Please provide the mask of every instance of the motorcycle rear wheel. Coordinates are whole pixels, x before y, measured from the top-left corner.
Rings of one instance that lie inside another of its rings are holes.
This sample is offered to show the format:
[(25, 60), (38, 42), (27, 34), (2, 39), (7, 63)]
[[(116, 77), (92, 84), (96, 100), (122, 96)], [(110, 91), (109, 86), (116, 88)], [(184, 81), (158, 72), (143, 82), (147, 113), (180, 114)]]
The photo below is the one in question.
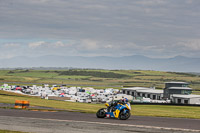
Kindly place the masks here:
[(103, 109), (99, 109), (96, 114), (97, 118), (105, 118), (106, 116), (106, 114), (105, 109), (107, 108), (101, 108)]

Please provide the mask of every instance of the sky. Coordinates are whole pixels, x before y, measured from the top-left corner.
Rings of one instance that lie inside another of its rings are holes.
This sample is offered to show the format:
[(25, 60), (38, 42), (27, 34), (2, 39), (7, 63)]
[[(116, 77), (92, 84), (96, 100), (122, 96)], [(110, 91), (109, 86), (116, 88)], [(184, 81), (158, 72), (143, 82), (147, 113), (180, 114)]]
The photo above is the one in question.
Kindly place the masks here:
[(0, 59), (11, 58), (17, 56), (22, 56), (35, 57), (47, 55), (76, 56), (86, 56), (90, 57), (95, 56), (110, 56), (115, 57), (137, 55), (142, 55), (155, 58), (165, 58), (177, 56), (200, 57), (200, 1), (198, 0), (0, 0)]

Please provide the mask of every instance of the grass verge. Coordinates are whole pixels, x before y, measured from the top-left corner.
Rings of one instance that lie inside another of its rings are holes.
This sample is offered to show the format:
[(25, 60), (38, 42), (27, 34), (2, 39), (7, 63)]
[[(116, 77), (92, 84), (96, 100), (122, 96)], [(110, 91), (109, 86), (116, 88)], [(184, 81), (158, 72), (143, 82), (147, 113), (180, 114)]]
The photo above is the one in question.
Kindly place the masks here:
[[(98, 109), (106, 107), (103, 105), (105, 104), (97, 104), (79, 103), (67, 102), (63, 101), (49, 100), (41, 99), (38, 97), (29, 96), (18, 94), (2, 91), (0, 91), (0, 103), (10, 103), (14, 104), (15, 102), (15, 100), (26, 100), (30, 101), (30, 105), (33, 106), (51, 107), (52, 108), (70, 111), (74, 111), (88, 113), (96, 113)], [(164, 117), (185, 118), (200, 119), (200, 107), (182, 106), (159, 105), (158, 105), (132, 105), (131, 115), (143, 116), (147, 116)]]
[(28, 133), (26, 132), (15, 131), (5, 130), (1, 130), (0, 128), (0, 133)]

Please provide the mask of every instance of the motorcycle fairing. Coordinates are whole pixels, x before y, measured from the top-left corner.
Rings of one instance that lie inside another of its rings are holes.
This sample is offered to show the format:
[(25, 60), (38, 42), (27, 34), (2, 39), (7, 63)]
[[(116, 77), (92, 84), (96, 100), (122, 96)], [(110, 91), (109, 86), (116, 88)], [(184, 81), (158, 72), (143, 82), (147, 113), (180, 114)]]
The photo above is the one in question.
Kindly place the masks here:
[[(118, 104), (115, 108), (117, 109), (113, 112), (107, 112), (105, 113), (110, 115), (110, 117), (113, 117), (118, 118), (119, 116), (120, 111), (126, 108), (128, 109), (130, 109), (130, 105), (124, 104), (126, 105), (120, 104)], [(124, 113), (128, 110), (124, 110), (125, 112)], [(128, 107), (129, 108), (127, 108), (127, 107)]]

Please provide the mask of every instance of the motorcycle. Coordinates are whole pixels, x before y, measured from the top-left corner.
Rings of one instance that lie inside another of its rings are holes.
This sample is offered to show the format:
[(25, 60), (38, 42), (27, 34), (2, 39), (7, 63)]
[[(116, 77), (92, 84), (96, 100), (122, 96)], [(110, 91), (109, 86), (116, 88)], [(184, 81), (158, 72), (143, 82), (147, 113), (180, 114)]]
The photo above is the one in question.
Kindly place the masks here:
[(110, 106), (108, 103), (104, 104), (108, 107), (106, 108), (102, 108), (98, 110), (96, 114), (97, 118), (103, 118), (107, 117), (108, 118), (117, 118), (121, 120), (126, 120), (130, 117), (131, 113), (130, 114), (131, 108), (130, 103), (128, 102), (126, 103), (117, 103), (113, 106)]

